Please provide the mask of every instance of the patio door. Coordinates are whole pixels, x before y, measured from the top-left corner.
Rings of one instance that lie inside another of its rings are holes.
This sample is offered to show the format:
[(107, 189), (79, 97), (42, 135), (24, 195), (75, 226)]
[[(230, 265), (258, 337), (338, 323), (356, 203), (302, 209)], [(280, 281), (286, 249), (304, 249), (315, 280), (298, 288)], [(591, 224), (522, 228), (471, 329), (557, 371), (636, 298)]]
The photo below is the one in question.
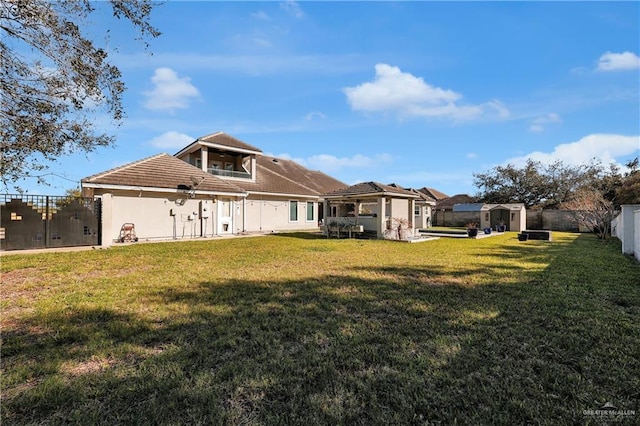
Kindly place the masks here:
[(218, 234), (233, 234), (233, 201), (230, 199), (218, 199)]

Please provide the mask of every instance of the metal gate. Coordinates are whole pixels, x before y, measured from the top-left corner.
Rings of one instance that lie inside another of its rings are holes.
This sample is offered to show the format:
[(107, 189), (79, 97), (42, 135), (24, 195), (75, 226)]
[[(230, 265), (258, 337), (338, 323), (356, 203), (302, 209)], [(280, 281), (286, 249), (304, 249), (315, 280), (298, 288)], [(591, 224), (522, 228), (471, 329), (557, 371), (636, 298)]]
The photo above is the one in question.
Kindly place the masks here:
[(0, 250), (9, 250), (96, 245), (101, 245), (101, 200), (90, 197), (26, 195), (0, 194)]

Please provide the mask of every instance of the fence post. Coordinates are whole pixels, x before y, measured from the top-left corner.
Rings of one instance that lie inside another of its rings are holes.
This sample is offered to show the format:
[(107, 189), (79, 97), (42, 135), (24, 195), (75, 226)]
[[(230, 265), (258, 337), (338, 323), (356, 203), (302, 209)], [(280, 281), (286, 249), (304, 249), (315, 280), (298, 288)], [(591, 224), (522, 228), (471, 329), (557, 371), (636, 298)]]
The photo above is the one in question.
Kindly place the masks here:
[(101, 202), (101, 245), (103, 248), (107, 248), (111, 246), (113, 241), (113, 225), (112, 221), (113, 209), (113, 194), (106, 193), (102, 195)]
[(45, 201), (45, 222), (44, 226), (45, 242), (45, 248), (48, 248), (50, 243), (49, 226), (49, 211), (50, 213), (49, 204), (49, 200), (50, 202), (49, 196), (46, 196)]

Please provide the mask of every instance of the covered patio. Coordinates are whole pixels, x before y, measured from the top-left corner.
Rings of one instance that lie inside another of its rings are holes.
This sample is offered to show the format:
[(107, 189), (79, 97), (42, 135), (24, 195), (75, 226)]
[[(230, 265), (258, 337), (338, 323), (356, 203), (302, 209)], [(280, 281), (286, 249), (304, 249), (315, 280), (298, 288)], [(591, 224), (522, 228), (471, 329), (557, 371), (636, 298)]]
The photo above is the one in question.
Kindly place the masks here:
[(415, 202), (419, 198), (415, 193), (393, 186), (386, 185), (375, 182), (365, 182), (324, 194), (324, 229), (327, 236), (340, 236), (341, 231), (344, 235), (366, 235), (380, 239), (408, 240), (415, 235), (415, 225), (414, 220)]

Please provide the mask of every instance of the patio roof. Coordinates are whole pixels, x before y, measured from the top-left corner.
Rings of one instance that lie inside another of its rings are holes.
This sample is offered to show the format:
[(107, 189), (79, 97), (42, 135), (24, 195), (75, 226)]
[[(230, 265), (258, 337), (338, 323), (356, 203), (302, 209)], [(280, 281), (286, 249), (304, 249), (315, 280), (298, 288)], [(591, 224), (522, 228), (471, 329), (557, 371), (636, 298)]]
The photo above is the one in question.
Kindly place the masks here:
[(416, 193), (396, 187), (375, 182), (364, 182), (355, 185), (329, 192), (324, 194), (324, 198), (328, 200), (353, 199), (366, 198), (370, 198), (386, 196), (397, 198), (418, 199), (419, 197)]

